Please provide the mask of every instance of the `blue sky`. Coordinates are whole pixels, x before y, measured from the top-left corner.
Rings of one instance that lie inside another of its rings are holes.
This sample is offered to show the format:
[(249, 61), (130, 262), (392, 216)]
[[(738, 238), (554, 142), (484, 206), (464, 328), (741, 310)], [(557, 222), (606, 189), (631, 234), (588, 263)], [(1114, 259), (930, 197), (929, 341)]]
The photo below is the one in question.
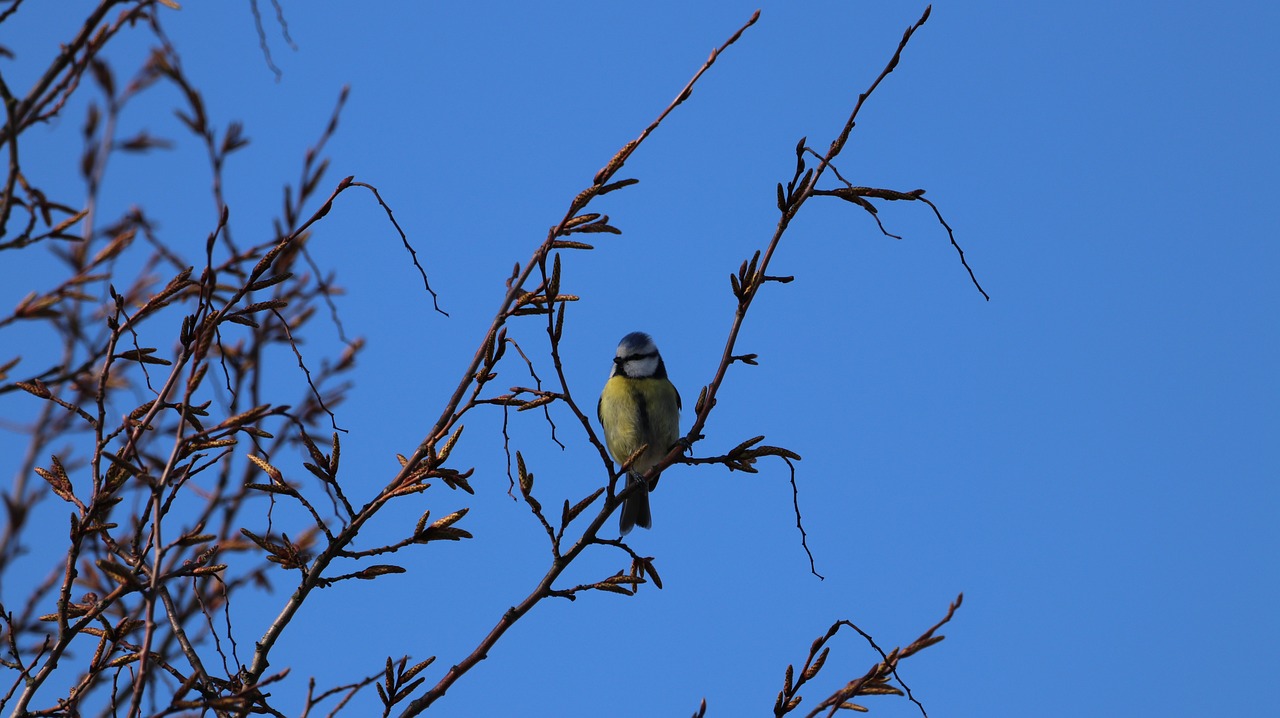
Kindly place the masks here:
[[(992, 300), (983, 302), (926, 206), (880, 205), (892, 241), (852, 204), (812, 200), (785, 236), (770, 273), (796, 275), (793, 284), (766, 286), (749, 315), (738, 349), (760, 354), (760, 367), (734, 366), (697, 454), (721, 453), (755, 434), (798, 452), (799, 499), (821, 582), (798, 544), (786, 465), (763, 461), (756, 476), (699, 466), (672, 468), (653, 497), (654, 530), (632, 536), (638, 551), (655, 557), (665, 589), (542, 605), (432, 710), (441, 715), (689, 715), (705, 696), (712, 716), (768, 712), (784, 672), (835, 619), (851, 619), (887, 646), (908, 643), (966, 593), (947, 640), (905, 663), (901, 673), (932, 715), (1249, 715), (1268, 703), (1277, 670), (1280, 479), (1280, 252), (1275, 241), (1277, 8), (1273, 3), (941, 2), (867, 106), (837, 167), (856, 184), (929, 191)], [(625, 167), (641, 183), (600, 201), (622, 233), (565, 260), (566, 289), (580, 295), (566, 329), (566, 370), (580, 397), (599, 391), (618, 338), (633, 329), (653, 333), (688, 408), (714, 371), (733, 313), (726, 275), (767, 242), (775, 224), (774, 183), (789, 180), (798, 138), (824, 149), (924, 4), (847, 2), (554, 4), (285, 3), (294, 51), (266, 15), (267, 36), (281, 79), (264, 62), (247, 4), (189, 3), (162, 18), (217, 123), (243, 120), (252, 144), (228, 165), (229, 206), (238, 235), (261, 238), (344, 84), (353, 90), (330, 150), (330, 185), (347, 174), (378, 186), (412, 240), (450, 318), (435, 314), (397, 237), (371, 198), (348, 192), (317, 230), (311, 246), (320, 264), (339, 269), (345, 329), (368, 340), (352, 398), (339, 412), (349, 495), (381, 488), (430, 427), (496, 308), (512, 262), (523, 261), (600, 167), (663, 109), (713, 49), (761, 6), (763, 15)], [(387, 655), (438, 656), (429, 684), (463, 656), (542, 575), (548, 552), (528, 508), (509, 499), (498, 412), (472, 419), (457, 456), (476, 467), (476, 498), (433, 489), (370, 526), (369, 538), (394, 536), (428, 507), (438, 516), (465, 505), (474, 540), (397, 556), (409, 573), (323, 591), (281, 648), (295, 672), (277, 696), (378, 671)], [(215, 219), (199, 149), (187, 140), (170, 153), (118, 160), (109, 176), (107, 206), (146, 205), (176, 245), (200, 248)], [(604, 480), (590, 449), (558, 450), (540, 419), (520, 414), (511, 437), (535, 470), (544, 506), (586, 495)], [(23, 91), (77, 16), (62, 4), (26, 7), (0, 29), (6, 81)], [(26, 141), (52, 187), (80, 154), (76, 111)], [(0, 307), (53, 283), (46, 258), (33, 251), (0, 261)], [(842, 636), (807, 705), (864, 672), (876, 657), (859, 641)], [(175, 94), (162, 90), (124, 116), (125, 124), (178, 138)], [(234, 605), (244, 635), (257, 637), (288, 588)], [(121, 78), (146, 54), (141, 32), (112, 56)], [(602, 552), (571, 580), (602, 578), (625, 564)], [(34, 412), (32, 397), (5, 395), (0, 417), (17, 422)], [(874, 716), (919, 715), (906, 700), (870, 699)], [(277, 381), (297, 395), (306, 383), (282, 356)], [(320, 355), (338, 345), (320, 324), (306, 351)], [(21, 439), (0, 429), (0, 456), (20, 457)], [(514, 325), (513, 336), (537, 346), (540, 324)], [(38, 551), (23, 565), (33, 581), (45, 575)], [(0, 348), (31, 338), (0, 329)], [(559, 424), (580, 444), (565, 411)]]

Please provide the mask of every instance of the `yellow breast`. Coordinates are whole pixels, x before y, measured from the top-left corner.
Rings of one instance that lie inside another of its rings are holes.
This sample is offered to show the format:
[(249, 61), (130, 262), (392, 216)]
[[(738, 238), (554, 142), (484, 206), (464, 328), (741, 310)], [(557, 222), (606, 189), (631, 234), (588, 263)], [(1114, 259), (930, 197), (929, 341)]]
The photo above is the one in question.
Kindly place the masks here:
[(653, 378), (633, 378), (614, 376), (605, 385), (599, 404), (599, 416), (604, 429), (606, 444), (615, 461), (621, 463), (643, 445), (649, 444), (648, 450), (632, 464), (632, 470), (643, 474), (663, 457), (679, 437), (679, 408), (676, 390), (669, 380)]

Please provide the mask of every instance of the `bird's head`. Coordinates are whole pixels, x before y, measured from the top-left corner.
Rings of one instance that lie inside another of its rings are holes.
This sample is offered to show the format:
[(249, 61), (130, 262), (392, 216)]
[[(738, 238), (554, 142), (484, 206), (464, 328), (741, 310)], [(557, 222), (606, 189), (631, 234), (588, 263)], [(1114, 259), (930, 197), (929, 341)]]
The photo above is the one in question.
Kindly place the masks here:
[(659, 377), (665, 375), (662, 359), (655, 344), (650, 336), (641, 332), (634, 332), (625, 336), (618, 345), (611, 376), (624, 376), (632, 378)]

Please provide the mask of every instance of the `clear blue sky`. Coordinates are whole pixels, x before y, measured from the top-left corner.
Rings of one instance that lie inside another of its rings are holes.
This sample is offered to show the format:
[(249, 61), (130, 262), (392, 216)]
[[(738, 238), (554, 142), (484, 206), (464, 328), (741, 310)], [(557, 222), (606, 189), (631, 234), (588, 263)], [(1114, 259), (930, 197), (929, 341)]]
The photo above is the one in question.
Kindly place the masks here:
[[(633, 536), (638, 551), (655, 557), (666, 588), (627, 598), (601, 594), (540, 606), (433, 709), (437, 715), (690, 715), (705, 696), (713, 716), (762, 715), (770, 710), (785, 670), (834, 619), (852, 619), (886, 646), (904, 644), (937, 619), (960, 590), (967, 598), (942, 643), (905, 663), (902, 674), (932, 716), (1257, 715), (1274, 702), (1280, 598), (1280, 288), (1275, 209), (1279, 11), (1273, 2), (941, 2), (864, 112), (838, 168), (856, 184), (929, 190), (993, 300), (981, 300), (926, 206), (881, 206), (892, 241), (852, 204), (811, 201), (784, 240), (772, 270), (797, 280), (761, 291), (738, 348), (760, 354), (760, 366), (733, 368), (698, 454), (719, 453), (758, 433), (803, 455), (797, 476), (808, 539), (825, 582), (812, 577), (796, 531), (785, 464), (764, 462), (757, 476), (704, 467), (674, 467), (653, 496), (654, 530)], [(162, 17), (216, 123), (244, 120), (252, 144), (228, 165), (230, 215), (239, 236), (261, 238), (344, 84), (353, 92), (333, 142), (330, 184), (349, 174), (378, 186), (418, 249), (449, 318), (435, 314), (396, 236), (371, 198), (349, 192), (317, 231), (311, 246), (320, 264), (339, 269), (346, 331), (369, 339), (352, 399), (339, 410), (348, 494), (381, 488), (432, 423), (498, 304), (511, 263), (523, 261), (603, 163), (663, 109), (698, 66), (758, 5), (750, 3), (283, 3), (296, 51), (286, 45), (265, 2), (267, 36), (281, 80), (266, 67), (246, 3), (188, 3)], [(923, 3), (765, 2), (762, 17), (623, 170), (642, 183), (600, 202), (624, 233), (566, 261), (565, 288), (583, 297), (568, 317), (566, 369), (581, 396), (602, 386), (616, 341), (632, 329), (653, 333), (688, 407), (710, 379), (733, 314), (727, 275), (767, 241), (775, 223), (774, 184), (789, 178), (799, 137), (824, 149)], [(542, 531), (523, 504), (509, 500), (497, 412), (472, 420), (458, 458), (477, 467), (474, 498), (433, 489), (370, 528), (370, 541), (405, 531), (426, 507), (438, 516), (465, 505), (474, 540), (398, 555), (408, 574), (321, 591), (280, 649), (295, 671), (275, 693), (301, 695), (311, 674), (323, 685), (379, 670), (387, 655), (439, 656), (428, 683), (461, 658), (540, 577), (548, 558)], [(108, 205), (145, 204), (171, 242), (200, 248), (215, 219), (199, 150), (187, 140), (177, 151), (113, 164)], [(511, 437), (533, 466), (544, 506), (585, 495), (603, 480), (591, 451), (555, 449), (540, 418), (521, 414)], [(79, 15), (63, 2), (26, 7), (0, 30), (5, 77), (21, 93)], [(28, 139), (23, 151), (46, 161), (50, 184), (79, 156), (79, 110)], [(52, 282), (31, 252), (0, 262), (0, 307)], [(869, 668), (876, 655), (842, 637), (808, 703)], [(234, 605), (242, 636), (258, 637), (293, 579), (282, 574), (278, 592)], [(178, 138), (168, 90), (125, 115), (129, 125)], [(35, 399), (8, 394), (0, 404), (6, 422), (31, 416)], [(597, 580), (625, 565), (604, 553), (572, 577)], [(904, 699), (870, 699), (874, 716), (919, 715)], [(124, 42), (113, 57), (123, 78), (147, 47)], [(282, 357), (278, 380), (300, 395), (303, 377)], [(17, 463), (21, 437), (2, 429), (0, 454)], [(319, 356), (336, 345), (323, 331), (305, 348)], [(535, 344), (542, 329), (529, 322), (512, 334)], [(25, 565), (32, 581), (46, 570), (32, 556)], [(512, 363), (509, 384), (528, 381)]]

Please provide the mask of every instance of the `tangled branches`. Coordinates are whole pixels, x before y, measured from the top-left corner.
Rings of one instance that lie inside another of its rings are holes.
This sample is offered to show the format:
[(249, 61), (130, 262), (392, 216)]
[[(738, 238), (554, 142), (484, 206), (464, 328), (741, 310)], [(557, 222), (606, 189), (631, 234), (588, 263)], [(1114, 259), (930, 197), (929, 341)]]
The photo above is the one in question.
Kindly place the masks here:
[[(601, 530), (638, 482), (626, 488), (565, 373), (563, 357), (573, 257), (595, 249), (587, 235), (620, 235), (618, 226), (592, 203), (638, 182), (620, 173), (650, 135), (691, 95), (697, 81), (759, 19), (759, 12), (721, 44), (657, 118), (605, 163), (525, 260), (510, 271), (501, 302), (433, 424), (393, 472), (357, 491), (342, 460), (343, 432), (336, 417), (364, 342), (347, 339), (332, 298), (339, 291), (307, 251), (314, 231), (351, 190), (371, 193), (410, 256), (437, 311), (443, 313), (416, 252), (375, 185), (346, 176), (326, 194), (325, 145), (336, 131), (347, 90), (303, 162), (299, 183), (288, 187), (273, 232), (247, 240), (234, 233), (222, 175), (226, 161), (248, 145), (241, 125), (216, 126), (158, 19), (173, 2), (102, 0), (48, 70), (21, 99), (0, 79), (7, 119), (0, 136), (10, 161), (0, 200), (0, 252), (51, 246), (68, 271), (55, 287), (27, 294), (0, 325), (40, 326), (53, 350), (6, 344), (0, 357), (0, 395), (26, 393), (38, 403), (17, 477), (4, 496), (8, 520), (0, 540), (0, 576), (25, 551), (30, 518), (39, 501), (59, 500), (71, 514), (58, 562), (19, 607), (0, 606), (0, 663), (12, 673), (0, 703), (19, 715), (74, 715), (106, 706), (132, 715), (206, 711), (219, 715), (280, 714), (269, 689), (289, 676), (289, 667), (271, 669), (273, 652), (315, 591), (406, 571), (380, 557), (423, 546), (471, 539), (466, 507), (434, 518), (429, 510), (394, 541), (357, 549), (357, 538), (386, 508), (435, 484), (473, 495), (476, 471), (453, 458), (472, 411), (539, 412), (561, 443), (550, 409), (567, 409), (580, 438), (600, 456), (600, 486), (553, 512), (539, 498), (534, 469), (516, 449), (511, 484), (547, 537), (548, 563), (540, 579), (469, 652), (432, 677), (433, 660), (392, 659), (337, 687), (308, 687), (304, 714), (331, 700), (339, 711), (360, 691), (373, 684), (386, 715), (417, 716), (488, 655), (507, 631), (546, 599), (574, 600), (601, 592), (631, 596), (649, 583), (662, 588), (655, 560)], [(822, 155), (799, 141), (794, 176), (778, 189), (779, 220), (770, 241), (729, 276), (736, 307), (721, 356), (695, 401), (693, 425), (650, 474), (676, 463), (711, 464), (753, 473), (761, 460), (781, 459), (791, 468), (797, 526), (805, 537), (794, 473), (799, 454), (752, 436), (717, 456), (685, 456), (699, 445), (731, 365), (755, 365), (756, 355), (738, 350), (738, 334), (763, 286), (792, 279), (767, 273), (772, 258), (796, 213), (813, 197), (836, 196), (875, 215), (874, 201), (924, 201), (922, 192), (856, 187), (834, 169), (863, 102), (893, 69), (925, 11)], [(141, 204), (112, 220), (103, 220), (100, 199), (109, 163), (120, 153), (144, 153), (170, 144), (145, 132), (121, 137), (121, 111), (157, 84), (177, 89), (180, 121), (208, 157), (216, 219), (195, 257), (163, 237)], [(86, 192), (81, 202), (52, 199), (24, 174), (19, 148), (25, 131), (63, 111), (88, 78), (102, 98), (88, 108), (79, 174)], [(262, 635), (249, 640), (231, 618), (230, 601), (248, 587), (283, 584), (289, 589)], [(106, 44), (135, 26), (149, 33), (156, 46), (136, 74), (121, 85), (101, 53)], [(895, 690), (887, 682), (901, 660), (934, 643), (934, 628), (913, 645), (884, 656), (878, 668), (819, 706), (833, 711), (857, 695)], [(775, 711), (779, 716), (799, 705), (799, 688), (818, 672), (841, 622), (816, 643), (799, 681), (789, 675)], [(332, 359), (308, 356), (301, 341), (326, 308), (346, 346)], [(621, 568), (586, 582), (567, 581), (566, 570), (594, 550), (621, 553)], [(283, 355), (306, 377), (301, 397), (285, 397), (264, 377)], [(549, 337), (546, 354), (527, 353), (507, 332), (514, 323), (534, 324)], [(536, 386), (495, 387), (516, 355)], [(817, 188), (828, 168), (844, 186)], [(297, 455), (305, 471), (292, 472), (281, 458)]]

